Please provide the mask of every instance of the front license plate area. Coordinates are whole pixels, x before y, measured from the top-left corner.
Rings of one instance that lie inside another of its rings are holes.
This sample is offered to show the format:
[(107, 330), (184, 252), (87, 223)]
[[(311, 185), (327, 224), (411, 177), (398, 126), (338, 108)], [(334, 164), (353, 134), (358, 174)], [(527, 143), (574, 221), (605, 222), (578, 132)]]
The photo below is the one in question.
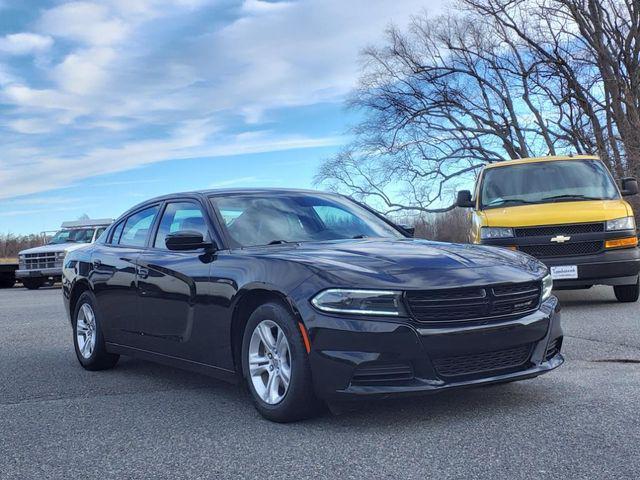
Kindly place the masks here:
[(578, 279), (578, 270), (577, 265), (564, 265), (562, 266), (552, 266), (550, 270), (551, 270), (551, 275), (554, 280), (571, 279)]

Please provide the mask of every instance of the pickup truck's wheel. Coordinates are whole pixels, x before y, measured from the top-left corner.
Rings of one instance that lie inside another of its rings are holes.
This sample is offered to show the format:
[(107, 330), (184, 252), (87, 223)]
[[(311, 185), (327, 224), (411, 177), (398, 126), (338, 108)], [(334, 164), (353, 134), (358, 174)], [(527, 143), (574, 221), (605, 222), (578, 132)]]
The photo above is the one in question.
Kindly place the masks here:
[(243, 336), (242, 353), (243, 373), (256, 408), (267, 419), (278, 422), (289, 422), (311, 417), (320, 411), (321, 404), (314, 393), (308, 356), (295, 317), (283, 306), (275, 302), (265, 304), (257, 308), (250, 317)]
[(622, 285), (614, 286), (614, 292), (616, 297), (619, 302), (635, 302), (638, 300), (640, 293), (640, 279), (636, 284), (632, 285)]
[(75, 310), (73, 320), (73, 336), (76, 355), (83, 368), (94, 371), (112, 368), (118, 361), (119, 355), (111, 354), (106, 351), (103, 334), (100, 322), (100, 318), (96, 309), (96, 305), (95, 298), (90, 291), (84, 291), (78, 300)]
[(30, 290), (36, 290), (43, 286), (45, 282), (45, 279), (35, 278), (28, 279), (30, 278), (26, 278), (21, 280), (24, 287)]

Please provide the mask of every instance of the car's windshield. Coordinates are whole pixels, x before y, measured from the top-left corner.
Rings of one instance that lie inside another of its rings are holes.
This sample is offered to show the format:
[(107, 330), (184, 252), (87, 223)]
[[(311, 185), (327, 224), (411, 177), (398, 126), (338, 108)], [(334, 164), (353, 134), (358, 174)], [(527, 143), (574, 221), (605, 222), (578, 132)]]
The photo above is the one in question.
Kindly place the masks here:
[(335, 196), (292, 194), (239, 194), (212, 197), (212, 202), (220, 214), (232, 239), (240, 246), (250, 246), (297, 242), (319, 241), (373, 237), (382, 237), (401, 238), (402, 234), (375, 215), (351, 201)]
[(481, 207), (488, 208), (554, 202), (588, 200), (615, 199), (619, 197), (618, 191), (606, 167), (599, 160), (568, 160), (564, 161), (550, 161), (520, 164), (502, 167), (486, 169), (483, 175), (481, 194)]
[(82, 229), (66, 229), (59, 231), (49, 240), (48, 244), (60, 244), (69, 242), (80, 243), (90, 243), (93, 237), (94, 229), (90, 228), (88, 229), (84, 228)]

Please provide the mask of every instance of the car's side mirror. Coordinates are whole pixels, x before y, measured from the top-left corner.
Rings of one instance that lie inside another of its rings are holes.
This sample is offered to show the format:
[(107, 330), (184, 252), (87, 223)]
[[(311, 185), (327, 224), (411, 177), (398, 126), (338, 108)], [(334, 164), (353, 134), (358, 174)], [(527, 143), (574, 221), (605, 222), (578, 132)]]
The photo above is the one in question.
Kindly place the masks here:
[(413, 238), (415, 235), (415, 228), (407, 225), (399, 225), (399, 226), (409, 237)]
[(457, 193), (457, 197), (456, 206), (464, 208), (471, 208), (475, 206), (471, 196), (471, 192), (468, 190), (462, 190)]
[(621, 180), (622, 187), (621, 194), (624, 196), (629, 196), (638, 194), (639, 190), (637, 180), (632, 177), (628, 177)]
[(202, 248), (215, 248), (215, 244), (209, 242), (205, 242), (202, 233), (190, 230), (181, 230), (167, 235), (165, 239), (165, 244), (168, 250), (179, 251), (194, 250)]

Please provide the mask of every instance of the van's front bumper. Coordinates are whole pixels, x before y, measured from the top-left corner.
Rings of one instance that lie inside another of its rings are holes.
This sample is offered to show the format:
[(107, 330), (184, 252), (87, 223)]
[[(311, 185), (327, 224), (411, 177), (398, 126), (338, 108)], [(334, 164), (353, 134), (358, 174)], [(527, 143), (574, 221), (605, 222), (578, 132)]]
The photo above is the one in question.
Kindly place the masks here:
[(573, 257), (539, 258), (544, 263), (550, 267), (554, 266), (577, 265), (578, 279), (554, 280), (554, 288), (576, 288), (598, 284), (603, 285), (628, 285), (637, 283), (640, 270), (640, 248), (627, 248), (623, 249), (605, 251), (599, 254)]
[[(305, 318), (312, 346), (309, 356), (315, 389), (318, 395), (326, 400), (348, 400), (366, 397), (381, 397), (433, 393), (448, 389), (511, 381), (538, 376), (560, 366), (564, 360), (560, 352), (562, 333), (557, 299), (551, 296), (538, 310), (521, 318), (507, 320), (465, 324), (452, 327), (422, 324), (412, 321), (348, 318), (315, 313), (312, 318)], [(524, 352), (525, 357), (519, 356), (509, 364), (510, 358), (517, 351)], [(458, 373), (451, 374), (458, 367)]]

